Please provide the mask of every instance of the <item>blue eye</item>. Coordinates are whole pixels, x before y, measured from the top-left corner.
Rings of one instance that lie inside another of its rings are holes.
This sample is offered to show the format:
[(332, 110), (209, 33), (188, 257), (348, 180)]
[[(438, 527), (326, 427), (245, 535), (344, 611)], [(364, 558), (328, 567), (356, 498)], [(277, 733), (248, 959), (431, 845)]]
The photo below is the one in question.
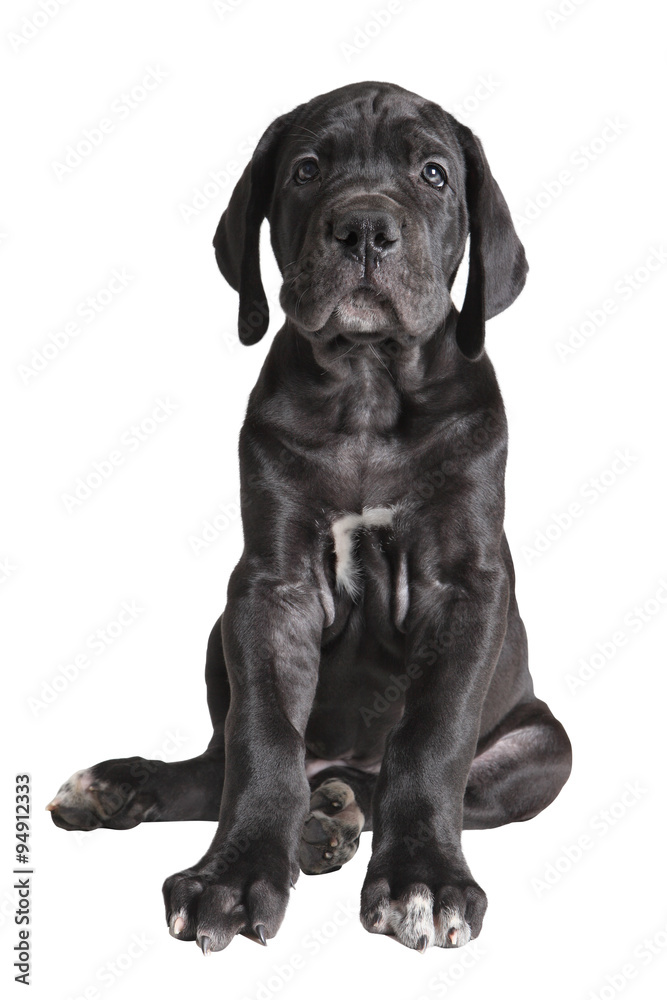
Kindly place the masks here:
[(421, 176), (432, 186), (438, 188), (442, 188), (446, 185), (447, 177), (445, 170), (437, 164), (433, 163), (427, 163), (421, 172)]
[(294, 179), (298, 184), (304, 184), (318, 176), (319, 172), (319, 168), (316, 160), (311, 158), (302, 161), (295, 170)]

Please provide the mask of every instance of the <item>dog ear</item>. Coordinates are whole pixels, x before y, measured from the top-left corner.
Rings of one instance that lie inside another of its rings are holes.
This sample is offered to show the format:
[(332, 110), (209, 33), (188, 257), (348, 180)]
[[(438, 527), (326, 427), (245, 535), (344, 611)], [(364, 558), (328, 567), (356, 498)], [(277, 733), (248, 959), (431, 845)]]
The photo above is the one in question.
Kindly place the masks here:
[(458, 321), (456, 334), (458, 346), (464, 355), (473, 361), (479, 358), (484, 350), (485, 322), (510, 306), (524, 286), (528, 270), (524, 249), (514, 228), (508, 206), (492, 174), (480, 142), (466, 126), (457, 123), (457, 136), (464, 152), (466, 171), (466, 197), (469, 219), (470, 239), (469, 270), (465, 296)]
[(259, 341), (267, 330), (269, 321), (269, 309), (261, 278), (259, 251), (261, 225), (269, 210), (275, 177), (276, 161), (281, 139), (295, 112), (278, 117), (263, 134), (248, 164), (233, 191), (227, 208), (220, 219), (213, 241), (218, 267), (227, 281), (239, 294), (238, 332), (242, 343), (250, 345)]

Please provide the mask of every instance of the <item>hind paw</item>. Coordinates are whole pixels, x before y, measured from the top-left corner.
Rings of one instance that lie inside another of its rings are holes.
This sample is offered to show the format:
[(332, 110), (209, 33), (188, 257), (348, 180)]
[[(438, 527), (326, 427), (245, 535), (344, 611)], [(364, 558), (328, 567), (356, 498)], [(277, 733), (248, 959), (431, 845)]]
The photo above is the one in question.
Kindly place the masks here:
[(102, 827), (110, 829), (129, 829), (152, 817), (156, 810), (156, 798), (146, 788), (148, 781), (161, 762), (149, 761), (137, 757), (123, 760), (107, 761), (88, 769), (78, 771), (62, 785), (56, 795), (46, 807), (51, 813), (54, 824), (62, 829), (90, 831)]
[(299, 860), (301, 869), (305, 874), (312, 875), (335, 871), (352, 858), (358, 849), (360, 836), (366, 819), (356, 800), (352, 788), (340, 778), (329, 778), (312, 792), (310, 804), (310, 811), (302, 830)]

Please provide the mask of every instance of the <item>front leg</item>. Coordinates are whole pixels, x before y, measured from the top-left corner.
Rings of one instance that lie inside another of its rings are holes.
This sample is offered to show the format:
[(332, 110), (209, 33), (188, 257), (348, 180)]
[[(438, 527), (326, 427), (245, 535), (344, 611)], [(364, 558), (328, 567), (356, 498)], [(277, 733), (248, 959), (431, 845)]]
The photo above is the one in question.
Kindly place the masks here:
[(454, 947), (464, 945), (479, 933), (486, 908), (486, 896), (471, 875), (461, 849), (464, 792), (477, 741), (483, 700), (503, 642), (509, 591), (508, 576), (496, 550), (466, 554), (462, 559), (432, 558), (440, 550), (434, 538), (432, 552), (422, 556), (420, 573), (410, 588), (410, 612), (408, 624), (408, 662), (422, 667), (407, 693), (404, 715), (389, 738), (375, 794), (373, 818), (373, 853), (362, 892), (361, 921), (369, 931), (394, 935), (406, 946), (422, 951), (429, 946)]
[(225, 726), (226, 761), (219, 825), (212, 844), (198, 864), (167, 879), (163, 888), (169, 932), (181, 940), (196, 940), (204, 952), (222, 950), (239, 931), (265, 942), (277, 932), (283, 918), (291, 886), (298, 876), (300, 835), (311, 797), (305, 773), (305, 730), (316, 687), (324, 613), (316, 586), (308, 583), (308, 568), (292, 566), (290, 574), (267, 571), (266, 561), (245, 557), (233, 573), (222, 623), (224, 651), (230, 677), (231, 699)]

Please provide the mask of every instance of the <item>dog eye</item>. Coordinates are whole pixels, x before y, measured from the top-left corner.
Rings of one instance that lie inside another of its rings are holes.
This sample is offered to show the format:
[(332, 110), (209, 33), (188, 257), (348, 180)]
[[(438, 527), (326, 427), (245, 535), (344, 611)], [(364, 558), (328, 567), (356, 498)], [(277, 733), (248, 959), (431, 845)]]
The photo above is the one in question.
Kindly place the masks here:
[(444, 187), (447, 180), (447, 176), (445, 170), (435, 163), (427, 163), (421, 172), (421, 176), (432, 186), (438, 188)]
[(319, 173), (319, 168), (315, 159), (306, 159), (300, 163), (296, 169), (294, 176), (296, 183), (303, 184), (315, 178)]

